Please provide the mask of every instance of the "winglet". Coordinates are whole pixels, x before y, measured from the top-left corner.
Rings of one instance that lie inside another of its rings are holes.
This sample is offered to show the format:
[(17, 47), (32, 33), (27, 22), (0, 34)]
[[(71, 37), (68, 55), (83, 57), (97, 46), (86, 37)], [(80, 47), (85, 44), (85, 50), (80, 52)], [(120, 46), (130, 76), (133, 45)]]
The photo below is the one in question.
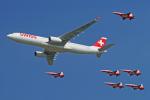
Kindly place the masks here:
[(98, 15), (95, 19), (95, 21), (99, 21), (101, 17), (99, 16)]

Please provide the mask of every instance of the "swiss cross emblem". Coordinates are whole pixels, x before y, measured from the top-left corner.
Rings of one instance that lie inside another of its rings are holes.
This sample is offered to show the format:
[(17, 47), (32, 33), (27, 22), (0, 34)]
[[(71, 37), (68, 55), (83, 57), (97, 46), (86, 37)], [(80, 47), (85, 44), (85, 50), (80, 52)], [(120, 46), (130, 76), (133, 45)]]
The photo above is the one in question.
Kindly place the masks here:
[(104, 44), (105, 43), (101, 40), (98, 42), (100, 46), (103, 46)]

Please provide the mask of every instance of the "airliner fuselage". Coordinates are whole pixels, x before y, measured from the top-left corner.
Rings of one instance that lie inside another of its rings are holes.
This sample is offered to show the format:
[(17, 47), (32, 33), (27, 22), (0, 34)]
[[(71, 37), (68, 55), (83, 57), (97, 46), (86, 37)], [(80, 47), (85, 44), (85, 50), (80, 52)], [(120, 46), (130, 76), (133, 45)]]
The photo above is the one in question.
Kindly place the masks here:
[[(98, 52), (98, 47), (90, 46), (83, 45), (75, 43), (69, 42), (68, 42), (64, 45), (59, 44), (61, 43), (49, 43), (49, 38), (37, 36), (25, 33), (13, 33), (6, 36), (13, 40), (17, 42), (30, 45), (42, 47), (42, 48), (50, 50), (52, 52), (70, 52), (84, 54), (89, 54), (89, 53), (93, 54), (97, 54), (99, 51)], [(56, 38), (57, 40), (57, 37), (50, 37), (54, 39)]]

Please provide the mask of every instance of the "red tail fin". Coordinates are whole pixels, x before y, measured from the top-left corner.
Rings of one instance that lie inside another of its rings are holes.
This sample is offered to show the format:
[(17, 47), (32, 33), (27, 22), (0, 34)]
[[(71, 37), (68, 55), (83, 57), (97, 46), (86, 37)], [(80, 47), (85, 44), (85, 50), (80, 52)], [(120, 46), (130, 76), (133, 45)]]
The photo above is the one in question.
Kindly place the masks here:
[(92, 46), (100, 47), (98, 48), (103, 48), (105, 46), (107, 38), (105, 37), (101, 37), (100, 40), (99, 40)]

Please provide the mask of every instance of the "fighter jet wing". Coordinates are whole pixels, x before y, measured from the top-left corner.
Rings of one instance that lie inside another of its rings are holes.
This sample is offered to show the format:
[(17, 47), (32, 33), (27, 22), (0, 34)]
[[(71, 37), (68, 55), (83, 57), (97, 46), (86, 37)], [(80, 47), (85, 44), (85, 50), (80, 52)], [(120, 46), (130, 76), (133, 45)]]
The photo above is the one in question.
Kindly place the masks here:
[(110, 85), (114, 85), (116, 83), (106, 82), (105, 83), (105, 84)]
[(114, 71), (108, 70), (99, 70), (102, 72), (110, 72), (110, 73)]
[(63, 44), (64, 44), (76, 36), (80, 33), (84, 31), (85, 30), (98, 21), (99, 18), (98, 17), (88, 23), (84, 25), (83, 25), (80, 27), (70, 32), (66, 33), (59, 37), (61, 40), (62, 38)]
[(45, 52), (47, 56), (46, 57), (48, 64), (48, 65), (52, 65), (53, 63), (53, 62), (56, 52), (45, 51)]
[(139, 85), (131, 84), (125, 84), (126, 86), (133, 87), (137, 87)]
[(45, 72), (48, 74), (55, 75), (59, 73), (53, 72)]
[(113, 14), (120, 15), (124, 14), (125, 13), (117, 12), (112, 12)]

